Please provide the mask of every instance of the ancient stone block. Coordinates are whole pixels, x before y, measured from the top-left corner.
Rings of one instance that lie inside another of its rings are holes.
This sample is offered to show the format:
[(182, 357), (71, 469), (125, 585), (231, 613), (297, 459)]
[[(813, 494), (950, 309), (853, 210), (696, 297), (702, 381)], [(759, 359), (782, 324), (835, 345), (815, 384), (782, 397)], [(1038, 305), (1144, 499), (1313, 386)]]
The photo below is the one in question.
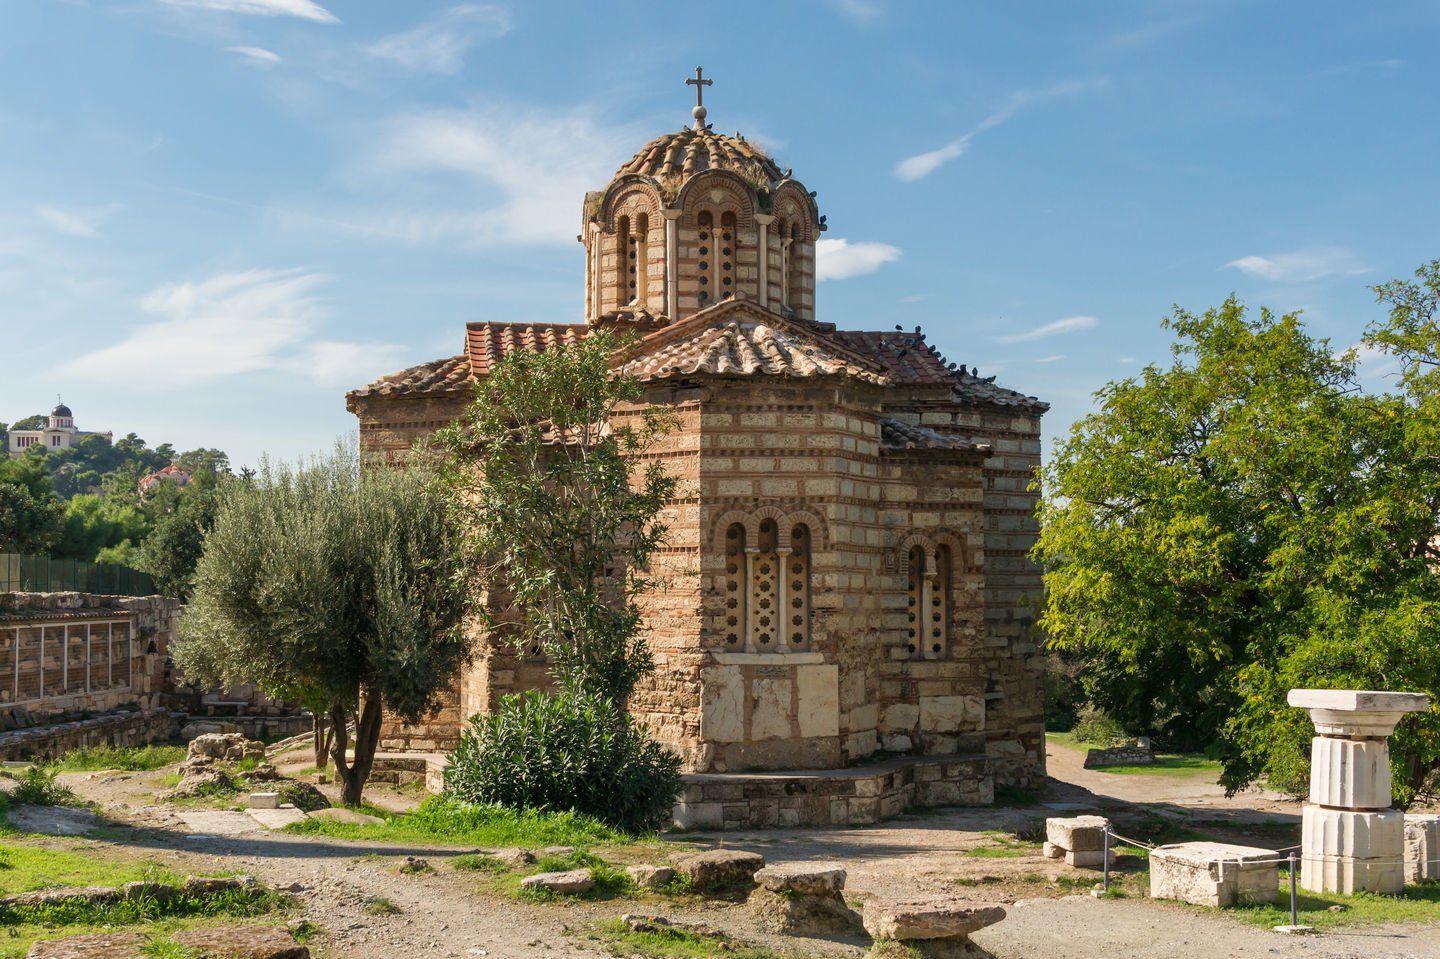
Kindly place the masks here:
[(1105, 847), (1104, 832), (1111, 827), (1109, 820), (1100, 816), (1087, 815), (1068, 818), (1047, 818), (1046, 823), (1046, 839), (1051, 845), (1070, 852), (1083, 852), (1102, 851)]
[(1312, 891), (1351, 894), (1359, 890), (1398, 895), (1404, 885), (1404, 813), (1398, 810), (1378, 812), (1327, 809), (1307, 804), (1302, 813), (1302, 852), (1300, 886)]
[(752, 681), (752, 700), (751, 739), (755, 740), (791, 738), (791, 727), (793, 682), (787, 678), (762, 679), (758, 678)]
[(797, 725), (800, 737), (836, 736), (839, 732), (838, 667), (834, 665), (804, 665), (795, 667)]
[(296, 943), (288, 931), (282, 927), (254, 925), (248, 926), (185, 930), (174, 934), (173, 939), (179, 945), (209, 959), (309, 959), (310, 953), (307, 947)]
[(673, 880), (675, 873), (672, 867), (645, 864), (627, 867), (626, 871), (631, 880), (638, 888), (653, 889), (664, 887)]
[(735, 850), (714, 850), (680, 857), (675, 862), (675, 870), (688, 879), (694, 888), (703, 889), (752, 881), (754, 874), (765, 865), (764, 857), (759, 854)]
[(141, 933), (116, 933), (112, 932), (37, 941), (32, 944), (26, 955), (27, 959), (138, 959), (146, 940)]
[(1387, 809), (1391, 806), (1393, 785), (1388, 746), (1384, 740), (1355, 740), (1316, 736), (1312, 741), (1309, 801), (1320, 805), (1350, 809)]
[(1440, 880), (1440, 815), (1422, 814), (1406, 814), (1405, 819), (1405, 882), (1410, 883)]
[(744, 726), (745, 692), (741, 668), (737, 666), (712, 666), (701, 670), (702, 694), (700, 722), (702, 738), (715, 742), (737, 742), (745, 739)]
[(1191, 842), (1162, 846), (1150, 852), (1150, 894), (1152, 898), (1175, 899), (1193, 904), (1223, 907), (1247, 903), (1274, 903), (1278, 897), (1278, 855), (1269, 849), (1208, 842)]
[(589, 891), (594, 887), (594, 879), (589, 869), (579, 869), (567, 871), (540, 873), (523, 878), (520, 884), (522, 890), (527, 890), (564, 895), (574, 895)]
[(1003, 906), (970, 902), (940, 897), (903, 899), (884, 899), (876, 897), (865, 901), (862, 916), (865, 929), (872, 937), (902, 940), (922, 940), (967, 937), (976, 931), (1005, 919), (1006, 912)]
[(758, 886), (774, 892), (788, 891), (804, 895), (818, 895), (838, 892), (844, 889), (847, 876), (846, 870), (837, 863), (792, 862), (767, 865), (756, 872), (753, 877)]

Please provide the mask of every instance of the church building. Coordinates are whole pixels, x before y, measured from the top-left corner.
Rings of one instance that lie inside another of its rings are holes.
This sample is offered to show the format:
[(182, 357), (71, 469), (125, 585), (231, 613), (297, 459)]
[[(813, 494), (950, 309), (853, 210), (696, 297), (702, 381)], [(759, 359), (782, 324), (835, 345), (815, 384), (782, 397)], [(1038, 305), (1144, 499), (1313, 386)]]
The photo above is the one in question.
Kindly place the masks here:
[[(626, 367), (646, 385), (645, 403), (666, 409), (678, 424), (656, 453), (679, 482), (663, 558), (665, 588), (641, 598), (657, 668), (632, 698), (631, 710), (683, 758), (688, 777), (677, 817), (684, 825), (723, 826), (875, 821), (914, 801), (988, 802), (995, 784), (1037, 788), (1044, 780), (1041, 638), (1034, 623), (1043, 584), (1027, 554), (1036, 536), (1034, 477), (1046, 404), (944, 360), (920, 331), (898, 330), (887, 316), (863, 330), (841, 330), (826, 321), (816, 297), (816, 249), (825, 225), (812, 192), (754, 143), (711, 130), (702, 101), (693, 110), (693, 124), (646, 143), (603, 188), (582, 198), (584, 296), (582, 322), (476, 320), (465, 325), (462, 353), (386, 376), (347, 395), (365, 450), (398, 456), (457, 417), (494, 365), (513, 353), (575, 343), (595, 329), (623, 328), (641, 337)], [(421, 727), (386, 726), (381, 749), (452, 749), (470, 715), (488, 710), (506, 693), (547, 683), (544, 657), (481, 636), (481, 650), (446, 707)]]

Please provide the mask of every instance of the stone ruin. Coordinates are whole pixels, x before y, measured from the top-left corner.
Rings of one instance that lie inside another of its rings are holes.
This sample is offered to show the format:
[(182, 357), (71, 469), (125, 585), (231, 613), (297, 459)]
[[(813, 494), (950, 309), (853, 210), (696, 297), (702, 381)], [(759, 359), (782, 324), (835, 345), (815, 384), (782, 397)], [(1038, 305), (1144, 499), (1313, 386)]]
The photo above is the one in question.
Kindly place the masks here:
[[(1084, 868), (1102, 868), (1106, 863), (1106, 849), (1105, 834), (1111, 827), (1109, 820), (1100, 816), (1079, 816), (1068, 818), (1050, 818), (1046, 820), (1046, 839), (1041, 852), (1046, 858), (1063, 859), (1069, 866)], [(1110, 865), (1114, 865), (1116, 853), (1112, 847), (1109, 852)]]

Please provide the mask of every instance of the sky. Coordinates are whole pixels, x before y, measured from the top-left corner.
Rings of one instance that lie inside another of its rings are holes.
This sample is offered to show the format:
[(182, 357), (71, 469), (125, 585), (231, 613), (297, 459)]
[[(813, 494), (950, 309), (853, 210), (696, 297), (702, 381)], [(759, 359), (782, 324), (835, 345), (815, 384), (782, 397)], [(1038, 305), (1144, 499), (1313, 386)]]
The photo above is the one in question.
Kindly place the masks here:
[[(761, 144), (816, 195), (830, 226), (820, 248), (817, 318), (854, 330), (922, 326), (945, 356), (1053, 404), (1044, 424), (1048, 446), (1091, 408), (1096, 389), (1170, 357), (1163, 321), (1175, 304), (1200, 312), (1234, 293), (1255, 309), (1302, 310), (1310, 329), (1342, 350), (1383, 313), (1369, 288), (1440, 256), (1439, 99), (1440, 4), (1189, 0), (997, 3), (950, 0), (780, 0), (714, 3), (371, 0), (0, 0), (0, 422), (47, 410), (61, 393), (81, 428), (229, 451), (236, 465), (321, 451), (356, 428), (343, 394), (387, 372), (460, 352), (465, 321), (582, 321), (581, 202), (652, 137), (688, 125), (694, 92), (682, 82), (703, 64), (710, 123)], [(1384, 358), (1371, 359), (1366, 376), (1384, 387)]]

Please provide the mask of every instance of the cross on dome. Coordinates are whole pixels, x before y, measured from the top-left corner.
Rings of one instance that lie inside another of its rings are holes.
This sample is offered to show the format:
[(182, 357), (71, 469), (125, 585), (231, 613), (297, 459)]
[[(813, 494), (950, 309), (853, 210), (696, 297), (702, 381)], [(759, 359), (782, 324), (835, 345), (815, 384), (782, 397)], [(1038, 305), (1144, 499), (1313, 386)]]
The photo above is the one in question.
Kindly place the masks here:
[(707, 111), (703, 104), (703, 87), (713, 85), (713, 80), (703, 78), (703, 67), (697, 66), (695, 71), (696, 76), (685, 81), (686, 85), (696, 86), (697, 103), (692, 112), (694, 119), (693, 128), (698, 131), (705, 128), (705, 119), (707, 115)]

